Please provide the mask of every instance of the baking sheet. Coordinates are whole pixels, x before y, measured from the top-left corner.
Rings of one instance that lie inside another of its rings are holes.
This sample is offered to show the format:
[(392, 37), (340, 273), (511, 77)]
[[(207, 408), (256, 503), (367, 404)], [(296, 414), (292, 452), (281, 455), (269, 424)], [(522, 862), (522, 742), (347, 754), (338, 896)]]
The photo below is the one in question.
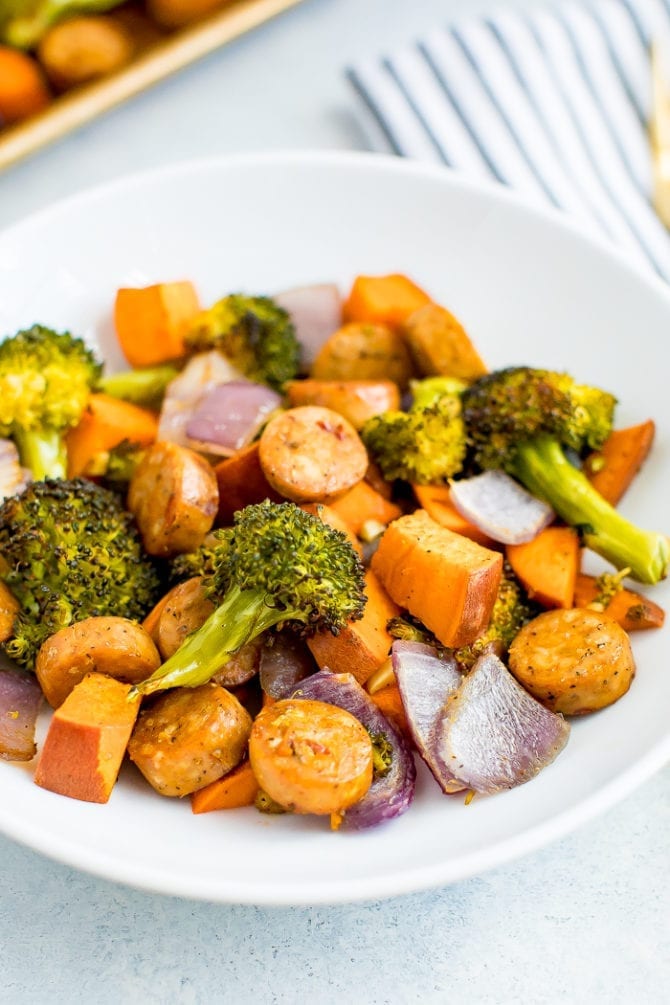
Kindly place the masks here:
[(122, 70), (107, 78), (57, 98), (44, 112), (0, 133), (0, 170), (6, 168), (123, 102), (173, 73), (305, 0), (237, 0), (205, 20), (186, 28), (158, 43)]

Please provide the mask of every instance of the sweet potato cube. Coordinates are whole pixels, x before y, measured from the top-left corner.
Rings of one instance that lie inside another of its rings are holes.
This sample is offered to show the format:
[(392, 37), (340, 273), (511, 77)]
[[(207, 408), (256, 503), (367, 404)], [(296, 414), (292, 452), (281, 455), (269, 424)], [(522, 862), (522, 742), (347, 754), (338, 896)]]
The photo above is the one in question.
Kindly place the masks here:
[(584, 472), (602, 497), (615, 506), (624, 494), (636, 475), (651, 450), (655, 433), (655, 425), (652, 419), (640, 424), (612, 431), (600, 451), (591, 454), (585, 461)]
[(580, 548), (578, 532), (573, 528), (565, 526), (551, 526), (544, 529), (532, 540), (521, 544), (507, 546), (506, 552), (509, 563), (530, 597), (547, 608), (571, 608), (573, 604), (576, 581), (580, 563)]
[(502, 555), (439, 525), (422, 509), (394, 521), (383, 534), (378, 549), (372, 559), (372, 568), (393, 600), (421, 621), (445, 646), (456, 647), (469, 644), (479, 636), (489, 622), (502, 575)]
[(350, 673), (363, 685), (386, 658), (390, 650), (393, 641), (386, 627), (388, 620), (399, 615), (399, 609), (386, 592), (375, 575), (369, 570), (365, 578), (365, 591), (368, 599), (362, 619), (351, 622), (336, 636), (324, 631), (316, 634), (307, 640), (308, 646), (320, 668), (327, 668), (336, 673)]
[(387, 524), (401, 515), (401, 509), (374, 489), (367, 481), (363, 480), (333, 502), (330, 506), (356, 535), (360, 534), (365, 524), (369, 521)]
[(350, 292), (343, 306), (343, 316), (346, 321), (357, 321), (387, 324), (393, 327), (402, 324), (409, 315), (422, 306), (430, 302), (430, 297), (407, 276), (400, 274), (390, 274), (382, 276), (359, 276), (355, 278)]
[(114, 313), (116, 331), (122, 351), (130, 365), (136, 367), (150, 366), (184, 356), (184, 338), (194, 318), (201, 309), (194, 285), (187, 281), (158, 284), (142, 288), (122, 288), (117, 291)]
[(99, 673), (89, 673), (74, 689), (54, 714), (37, 763), (34, 781), (41, 787), (79, 800), (98, 803), (107, 803), (118, 775), (139, 708), (139, 699), (132, 701), (127, 698), (131, 686)]

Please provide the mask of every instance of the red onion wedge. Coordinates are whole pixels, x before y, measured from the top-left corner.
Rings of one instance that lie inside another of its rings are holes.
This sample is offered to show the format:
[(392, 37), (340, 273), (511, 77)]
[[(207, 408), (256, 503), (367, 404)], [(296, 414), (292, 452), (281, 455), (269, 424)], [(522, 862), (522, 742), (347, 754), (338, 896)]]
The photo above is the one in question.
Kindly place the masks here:
[(306, 372), (310, 369), (320, 349), (325, 342), (342, 324), (342, 300), (338, 287), (333, 284), (318, 284), (289, 289), (276, 294), (273, 298), (278, 305), (288, 312), (295, 328), (297, 337), (301, 345), (301, 357), (302, 369)]
[(187, 364), (182, 372), (168, 385), (161, 409), (157, 439), (161, 441), (170, 441), (183, 446), (187, 446), (186, 428), (197, 405), (208, 392), (217, 385), (233, 380), (242, 380), (243, 376), (223, 355), (215, 351), (195, 355)]
[(568, 741), (570, 726), (562, 717), (548, 710), (520, 686), (499, 658), (488, 652), (478, 660), (459, 688), (447, 701), (442, 722), (435, 734), (435, 742), (442, 760), (466, 786), (480, 793), (490, 794), (517, 786), (533, 778), (558, 755)]
[(376, 777), (364, 798), (348, 809), (344, 817), (342, 828), (355, 830), (367, 828), (397, 817), (407, 810), (414, 797), (416, 769), (412, 755), (406, 740), (393, 724), (383, 715), (374, 702), (351, 674), (335, 674), (323, 669), (303, 681), (291, 697), (323, 701), (344, 709), (354, 715), (372, 735), (382, 734), (391, 745), (391, 766), (386, 774)]
[(287, 631), (271, 635), (271, 644), (267, 643), (261, 648), (259, 674), (260, 684), (263, 691), (272, 698), (280, 700), (290, 697), (300, 682), (317, 671), (316, 663), (304, 640), (294, 633)]
[(35, 677), (14, 669), (0, 668), (0, 758), (12, 761), (30, 761), (36, 753), (35, 734), (36, 724), (42, 693)]
[(441, 722), (446, 701), (460, 686), (462, 677), (455, 659), (451, 655), (441, 658), (434, 647), (418, 643), (396, 640), (392, 647), (392, 663), (412, 738), (419, 752), (444, 792), (448, 794), (461, 791), (466, 787), (436, 753), (434, 735)]
[(556, 517), (549, 504), (535, 498), (504, 471), (491, 470), (467, 479), (456, 480), (450, 483), (450, 497), (455, 507), (463, 517), (493, 540), (506, 544), (520, 544), (531, 540)]
[(231, 380), (210, 389), (198, 403), (186, 426), (187, 444), (194, 449), (218, 455), (230, 455), (249, 443), (272, 412), (281, 406), (282, 400), (281, 396), (264, 385), (244, 380)]

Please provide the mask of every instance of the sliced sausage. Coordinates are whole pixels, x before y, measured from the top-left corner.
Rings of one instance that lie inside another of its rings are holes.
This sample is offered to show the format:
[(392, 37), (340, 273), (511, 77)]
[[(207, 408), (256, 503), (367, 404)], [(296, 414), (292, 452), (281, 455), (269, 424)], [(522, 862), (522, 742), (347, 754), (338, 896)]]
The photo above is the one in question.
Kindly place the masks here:
[(124, 617), (90, 617), (61, 629), (43, 643), (36, 658), (35, 673), (46, 698), (53, 708), (58, 708), (73, 689), (90, 672), (98, 672), (127, 683), (137, 683), (149, 677), (161, 664), (160, 654), (150, 636), (140, 624)]
[(284, 497), (296, 502), (327, 502), (337, 497), (358, 483), (365, 475), (368, 463), (367, 452), (360, 438), (349, 422), (336, 412), (319, 406), (301, 406), (276, 415), (267, 425), (260, 439), (259, 456), (264, 475), (272, 487)]

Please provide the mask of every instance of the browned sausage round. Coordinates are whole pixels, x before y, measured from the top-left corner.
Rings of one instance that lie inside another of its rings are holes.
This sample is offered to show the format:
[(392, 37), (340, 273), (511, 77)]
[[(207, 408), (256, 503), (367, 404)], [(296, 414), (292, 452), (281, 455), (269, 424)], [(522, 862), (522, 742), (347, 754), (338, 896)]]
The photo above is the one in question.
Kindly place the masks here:
[(509, 653), (509, 669), (523, 686), (549, 709), (569, 715), (583, 714), (603, 708), (618, 700), (629, 688), (635, 672), (635, 665), (628, 635), (616, 622), (592, 610), (573, 608), (545, 612), (524, 626), (513, 641)]
[(55, 708), (59, 707), (75, 686), (90, 672), (95, 671), (128, 683), (137, 683), (147, 678), (160, 666), (161, 659), (153, 640), (139, 623), (120, 617), (92, 617), (63, 628), (44, 642), (37, 655), (35, 666), (36, 675), (47, 701)]
[(165, 598), (166, 602), (160, 614), (156, 631), (157, 644), (163, 658), (167, 660), (179, 649), (187, 637), (202, 626), (215, 608), (215, 604), (205, 595), (201, 577), (194, 577), (175, 586)]
[(152, 705), (141, 711), (128, 746), (129, 756), (147, 780), (157, 791), (166, 796), (182, 796), (201, 788), (231, 771), (242, 759), (246, 751), (251, 724), (251, 717), (235, 697), (219, 685), (209, 683), (196, 688), (178, 688), (161, 695)]
[(359, 482), (365, 474), (368, 463), (367, 452), (359, 436), (348, 421), (332, 410), (317, 406), (301, 406), (276, 415), (267, 425), (260, 439), (259, 456), (263, 472), (270, 485), (284, 497), (295, 502), (327, 502), (339, 496)]
[(337, 816), (364, 796), (372, 782), (372, 748), (370, 736), (359, 720), (343, 709), (320, 701), (287, 699), (279, 701), (263, 709), (255, 719), (249, 742), (249, 756), (254, 773), (262, 789), (277, 803), (295, 812)]
[(349, 322), (333, 334), (321, 348), (311, 370), (311, 377), (320, 380), (389, 380), (404, 389), (415, 372), (409, 351), (401, 334), (383, 324), (374, 324), (366, 322)]
[(213, 469), (207, 461), (194, 451), (170, 442), (158, 442), (148, 449), (131, 480), (128, 496), (128, 507), (135, 517), (147, 552), (152, 555), (165, 556), (194, 551), (198, 548), (211, 528), (218, 509), (218, 483)]

